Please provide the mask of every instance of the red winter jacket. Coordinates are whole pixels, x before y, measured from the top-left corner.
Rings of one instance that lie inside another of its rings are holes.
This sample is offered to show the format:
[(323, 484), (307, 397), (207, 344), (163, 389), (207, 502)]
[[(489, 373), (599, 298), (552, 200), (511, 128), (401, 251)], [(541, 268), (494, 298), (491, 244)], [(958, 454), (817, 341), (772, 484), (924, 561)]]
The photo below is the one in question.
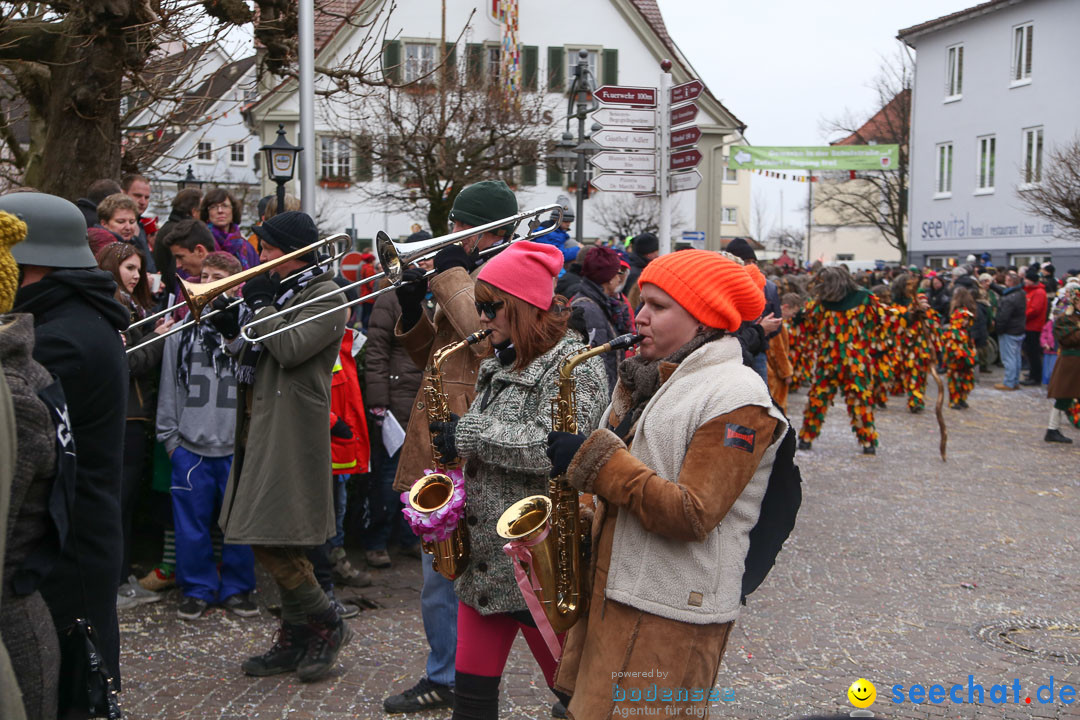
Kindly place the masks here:
[(1042, 284), (1037, 283), (1023, 286), (1027, 297), (1025, 331), (1041, 332), (1046, 321), (1047, 315), (1047, 294)]
[(352, 432), (352, 438), (347, 439), (331, 436), (333, 474), (338, 475), (370, 472), (370, 448), (365, 414), (355, 361), (352, 354), (353, 331), (347, 330), (342, 341), (337, 362), (334, 368), (331, 389), (331, 410), (329, 422), (332, 429), (340, 417), (348, 424)]
[[(362, 263), (359, 269), (359, 279), (364, 279), (372, 276), (376, 274), (375, 265), (375, 256), (370, 253), (366, 252), (361, 254), (361, 259)], [(377, 288), (377, 284), (374, 283), (361, 286), (360, 291), (361, 295), (373, 293)], [(373, 297), (372, 299), (363, 301), (361, 304), (374, 304), (375, 300)]]

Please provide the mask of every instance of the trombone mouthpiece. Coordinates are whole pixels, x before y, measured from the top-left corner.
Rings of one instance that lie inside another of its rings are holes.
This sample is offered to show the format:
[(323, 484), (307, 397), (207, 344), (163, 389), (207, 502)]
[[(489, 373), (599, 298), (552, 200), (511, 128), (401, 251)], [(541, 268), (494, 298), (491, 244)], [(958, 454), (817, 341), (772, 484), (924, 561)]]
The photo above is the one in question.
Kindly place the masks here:
[(640, 342), (644, 336), (639, 334), (625, 334), (615, 338), (609, 344), (611, 350), (625, 350)]

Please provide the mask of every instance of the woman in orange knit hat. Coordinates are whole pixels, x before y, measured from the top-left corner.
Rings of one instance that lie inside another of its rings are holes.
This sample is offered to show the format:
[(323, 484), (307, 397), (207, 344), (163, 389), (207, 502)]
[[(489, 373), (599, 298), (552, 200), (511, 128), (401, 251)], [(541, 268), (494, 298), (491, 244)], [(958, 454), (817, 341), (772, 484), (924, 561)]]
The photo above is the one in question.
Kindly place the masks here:
[(743, 575), (749, 540), (779, 450), (790, 471), (795, 439), (759, 374), (743, 364), (741, 344), (734, 334), (743, 322), (758, 319), (765, 305), (762, 274), (718, 253), (690, 249), (651, 261), (639, 278), (643, 306), (636, 319), (643, 338), (638, 355), (621, 363), (612, 402), (598, 428), (588, 436), (550, 433), (548, 452), (555, 473), (566, 471), (569, 483), (597, 499), (592, 528), (591, 594), (589, 614), (568, 632), (555, 688), (572, 695), (568, 711), (577, 720), (608, 718), (634, 707), (637, 714), (703, 718), (724, 693), (715, 687), (720, 661), (743, 594)]

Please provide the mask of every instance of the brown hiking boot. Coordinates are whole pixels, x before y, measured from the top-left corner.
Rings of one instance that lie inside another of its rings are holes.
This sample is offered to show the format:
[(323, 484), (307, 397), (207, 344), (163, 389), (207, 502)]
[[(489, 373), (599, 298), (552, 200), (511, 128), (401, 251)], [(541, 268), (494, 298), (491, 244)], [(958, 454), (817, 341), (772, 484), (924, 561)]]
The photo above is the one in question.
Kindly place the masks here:
[(366, 587), (372, 585), (372, 578), (369, 573), (356, 569), (349, 561), (343, 548), (334, 548), (330, 554), (332, 564), (332, 575), (335, 584), (344, 586), (359, 587)]

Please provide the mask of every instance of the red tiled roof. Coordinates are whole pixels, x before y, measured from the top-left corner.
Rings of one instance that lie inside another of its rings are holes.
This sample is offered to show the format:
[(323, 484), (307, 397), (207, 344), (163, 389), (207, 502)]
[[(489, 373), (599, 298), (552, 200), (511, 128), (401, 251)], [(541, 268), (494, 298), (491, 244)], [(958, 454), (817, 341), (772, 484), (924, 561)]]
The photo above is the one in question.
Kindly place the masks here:
[(966, 17), (982, 14), (996, 10), (1003, 6), (1015, 4), (1024, 0), (989, 0), (978, 5), (900, 30), (896, 36), (909, 44), (908, 37), (918, 35), (930, 30), (953, 23)]
[(899, 117), (900, 113), (911, 112), (910, 89), (906, 89), (895, 95), (892, 100), (852, 134), (831, 144), (836, 145), (858, 145), (873, 142), (881, 144), (891, 144), (899, 142), (894, 136), (897, 130), (904, 127), (906, 123)]
[[(649, 26), (672, 55), (671, 59), (681, 65), (691, 77), (700, 79), (698, 73), (692, 68), (667, 31), (662, 15), (656, 0), (630, 0), (630, 2), (641, 15)], [(716, 98), (706, 86), (705, 92), (731, 116), (741, 130), (745, 130), (745, 125), (727, 108)]]
[(315, 53), (321, 51), (325, 45), (358, 9), (364, 4), (365, 0), (315, 0), (314, 25)]

